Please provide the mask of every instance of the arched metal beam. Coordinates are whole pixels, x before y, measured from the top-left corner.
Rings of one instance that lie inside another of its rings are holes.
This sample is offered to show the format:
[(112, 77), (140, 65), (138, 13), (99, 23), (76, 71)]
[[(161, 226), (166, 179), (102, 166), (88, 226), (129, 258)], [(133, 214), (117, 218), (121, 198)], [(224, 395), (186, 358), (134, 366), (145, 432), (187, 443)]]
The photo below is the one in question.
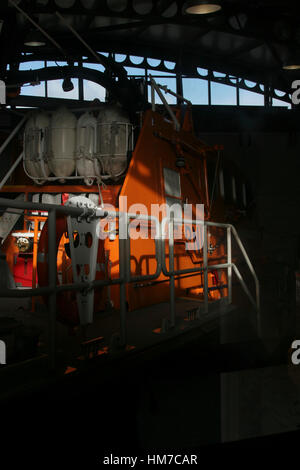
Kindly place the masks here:
[(128, 112), (133, 113), (137, 110), (144, 108), (146, 104), (137, 83), (124, 76), (122, 80), (116, 80), (108, 73), (82, 67), (65, 66), (63, 67), (49, 67), (35, 70), (7, 72), (6, 84), (20, 86), (26, 83), (33, 83), (37, 81), (45, 81), (68, 78), (79, 78), (86, 79), (101, 85), (109, 91), (109, 92)]

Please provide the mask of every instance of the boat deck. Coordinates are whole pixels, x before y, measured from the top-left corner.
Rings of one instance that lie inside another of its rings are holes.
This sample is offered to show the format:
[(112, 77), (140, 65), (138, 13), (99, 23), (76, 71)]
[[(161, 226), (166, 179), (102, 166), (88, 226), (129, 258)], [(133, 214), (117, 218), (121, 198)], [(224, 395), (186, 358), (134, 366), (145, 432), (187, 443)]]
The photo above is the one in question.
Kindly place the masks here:
[[(169, 314), (169, 306), (167, 302), (151, 306), (127, 313), (127, 344), (125, 348), (120, 345), (119, 332), (120, 316), (118, 311), (112, 310), (95, 314), (95, 320), (93, 325), (71, 332), (63, 325), (57, 323), (56, 342), (56, 370), (55, 377), (84, 370), (88, 364), (96, 360), (100, 367), (102, 361), (136, 357), (143, 353), (151, 354), (155, 350), (159, 355), (161, 351), (171, 351), (186, 343), (193, 341), (201, 342), (206, 336), (215, 331), (216, 336), (211, 347), (216, 347), (223, 342), (235, 341), (234, 334), (237, 329), (237, 324), (243, 325), (243, 332), (239, 325), (236, 340), (249, 339), (249, 334), (255, 339), (255, 318), (246, 318), (232, 305), (228, 306), (225, 298), (214, 302), (209, 302), (209, 312), (204, 314), (202, 301), (186, 298), (177, 298), (176, 303), (176, 326), (170, 329)], [(43, 382), (49, 377), (47, 340), (48, 334), (48, 318), (45, 306), (40, 305), (33, 314), (23, 301), (23, 308), (9, 310), (6, 315), (23, 323), (27, 328), (32, 329), (40, 333), (37, 353), (35, 358), (29, 358), (25, 361), (12, 363), (0, 368), (0, 375), (4, 380), (0, 396), (11, 395), (13, 389), (19, 390), (30, 387)]]

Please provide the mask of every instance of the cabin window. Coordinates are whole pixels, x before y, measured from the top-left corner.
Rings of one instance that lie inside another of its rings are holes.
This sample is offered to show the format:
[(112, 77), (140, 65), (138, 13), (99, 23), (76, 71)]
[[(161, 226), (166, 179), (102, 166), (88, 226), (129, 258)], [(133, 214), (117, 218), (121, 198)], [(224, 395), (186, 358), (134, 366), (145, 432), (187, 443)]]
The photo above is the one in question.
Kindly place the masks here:
[(166, 197), (166, 205), (169, 207), (170, 211), (170, 215), (173, 214), (175, 220), (176, 219), (181, 219), (182, 217), (183, 205), (182, 201), (175, 198), (170, 197)]
[(168, 208), (168, 211), (166, 215), (167, 216), (171, 218), (173, 217), (175, 221), (174, 224), (174, 238), (177, 239), (181, 239), (182, 235), (182, 231), (183, 209), (183, 205), (182, 201), (175, 198), (170, 197), (166, 197), (166, 204)]
[(163, 168), (164, 180), (164, 184), (165, 194), (169, 195), (169, 196), (177, 198), (181, 198), (181, 192), (180, 175), (178, 172), (167, 168)]

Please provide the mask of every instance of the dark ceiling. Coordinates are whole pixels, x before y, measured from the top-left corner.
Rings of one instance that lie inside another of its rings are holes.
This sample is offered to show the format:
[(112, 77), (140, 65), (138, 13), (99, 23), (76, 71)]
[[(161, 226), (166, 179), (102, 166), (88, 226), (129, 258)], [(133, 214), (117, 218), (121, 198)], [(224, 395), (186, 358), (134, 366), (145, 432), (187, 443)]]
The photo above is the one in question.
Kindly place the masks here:
[(22, 52), (31, 52), (30, 60), (77, 60), (83, 56), (91, 57), (85, 48), (57, 17), (56, 11), (60, 12), (65, 18), (95, 50), (150, 57), (176, 62), (177, 71), (193, 75), (198, 67), (207, 68), (266, 84), (278, 89), (290, 92), (292, 82), (300, 73), (282, 71), (282, 64), (288, 58), (290, 53), (298, 54), (300, 45), (299, 1), (255, 0), (223, 0), (221, 13), (205, 16), (184, 15), (184, 1), (178, 0), (17, 0), (14, 1), (55, 39), (62, 48), (63, 53), (50, 42), (41, 48), (29, 48), (24, 45), (24, 39), (32, 25), (8, 0), (0, 0), (0, 16), (3, 21), (1, 36), (1, 74), (5, 74), (6, 64), (10, 63), (12, 67), (23, 61)]

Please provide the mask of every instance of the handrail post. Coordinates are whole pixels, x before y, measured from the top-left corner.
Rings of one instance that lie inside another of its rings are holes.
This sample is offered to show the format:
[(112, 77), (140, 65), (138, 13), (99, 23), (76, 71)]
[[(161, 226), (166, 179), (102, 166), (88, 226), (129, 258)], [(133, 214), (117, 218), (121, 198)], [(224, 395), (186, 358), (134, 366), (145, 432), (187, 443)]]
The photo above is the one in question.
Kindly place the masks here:
[[(234, 226), (231, 226), (232, 231), (234, 235), (236, 241), (242, 253), (255, 282), (256, 294), (255, 304), (257, 313), (257, 326), (258, 336), (261, 337), (262, 333), (261, 325), (260, 304), (260, 288), (259, 281), (253, 266), (243, 245), (237, 232)], [(252, 297), (249, 292), (248, 296)], [(235, 271), (236, 273), (236, 268)]]
[(174, 265), (174, 215), (172, 212), (171, 215), (169, 226), (169, 259), (170, 281), (170, 315), (171, 327), (175, 327), (175, 288)]
[(227, 280), (228, 286), (228, 304), (229, 306), (232, 302), (232, 240), (231, 227), (227, 227), (227, 261), (228, 265), (227, 272), (228, 282)]
[(126, 282), (128, 273), (127, 268), (127, 261), (128, 229), (128, 217), (126, 213), (119, 213), (119, 257), (120, 285), (120, 337), (121, 345), (125, 346), (127, 342), (127, 319), (126, 290)]
[(206, 222), (204, 222), (204, 226), (203, 227), (204, 231), (203, 244), (203, 264), (204, 284), (204, 313), (208, 313), (208, 232)]
[(56, 280), (57, 264), (56, 241), (56, 209), (51, 209), (48, 214), (48, 271), (49, 287), (52, 289), (49, 295), (48, 300), (49, 327), (48, 336), (49, 364), (50, 369), (54, 370), (56, 363)]

